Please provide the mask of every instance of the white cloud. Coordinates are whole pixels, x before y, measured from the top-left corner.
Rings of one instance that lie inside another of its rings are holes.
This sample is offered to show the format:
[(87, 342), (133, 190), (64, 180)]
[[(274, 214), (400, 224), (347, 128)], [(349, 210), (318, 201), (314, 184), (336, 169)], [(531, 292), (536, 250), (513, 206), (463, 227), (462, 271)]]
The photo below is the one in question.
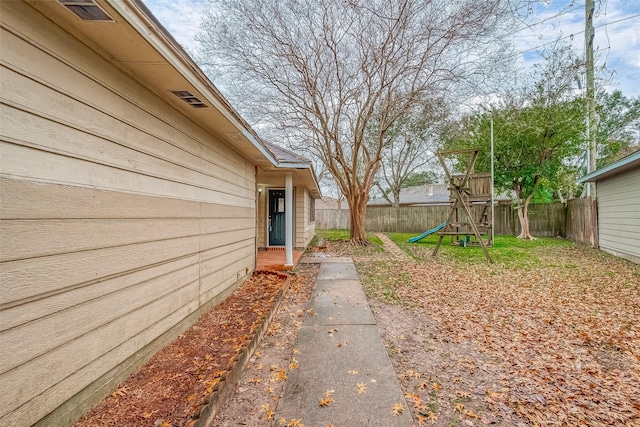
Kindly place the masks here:
[(198, 44), (194, 36), (198, 33), (203, 12), (207, 5), (207, 0), (144, 0), (145, 5), (149, 8), (154, 15), (179, 43), (190, 52), (195, 52)]

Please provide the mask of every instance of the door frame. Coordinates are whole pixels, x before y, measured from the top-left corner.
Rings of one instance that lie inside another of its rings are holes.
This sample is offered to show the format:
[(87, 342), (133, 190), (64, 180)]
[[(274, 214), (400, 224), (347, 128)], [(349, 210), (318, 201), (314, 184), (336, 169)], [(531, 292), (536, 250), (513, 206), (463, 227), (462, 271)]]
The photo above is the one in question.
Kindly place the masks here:
[[(266, 203), (265, 216), (265, 247), (285, 248), (285, 245), (271, 246), (270, 243), (269, 218), (270, 210), (270, 190), (282, 191), (286, 191), (285, 187), (266, 187), (266, 198), (265, 205)], [(293, 208), (292, 217), (293, 225), (292, 229), (293, 233), (292, 239), (293, 243), (293, 247), (295, 248), (296, 230), (296, 188), (294, 187), (292, 192), (293, 204), (292, 202)]]

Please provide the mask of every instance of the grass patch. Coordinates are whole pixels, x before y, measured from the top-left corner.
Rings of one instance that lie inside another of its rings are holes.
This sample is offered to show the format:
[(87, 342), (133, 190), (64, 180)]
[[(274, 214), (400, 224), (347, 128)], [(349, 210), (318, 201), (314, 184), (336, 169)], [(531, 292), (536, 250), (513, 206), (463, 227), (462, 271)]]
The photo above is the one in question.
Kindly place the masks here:
[[(349, 230), (316, 230), (316, 236), (313, 238), (322, 237), (328, 241), (336, 242), (343, 241), (348, 241), (350, 237), (350, 233)], [(368, 234), (367, 238), (368, 242), (378, 247), (382, 248), (383, 244), (382, 240), (373, 234)]]
[[(546, 264), (542, 256), (549, 249), (575, 246), (572, 242), (562, 239), (554, 238), (539, 238), (534, 241), (519, 239), (513, 236), (495, 236), (494, 246), (487, 249), (494, 263), (501, 264), (511, 268), (528, 268)], [(433, 259), (432, 255), (439, 237), (436, 233), (415, 243), (409, 243), (407, 240), (415, 235), (414, 233), (391, 233), (390, 237), (400, 248), (415, 259), (428, 262)], [(449, 237), (445, 236), (438, 252), (438, 257), (448, 261), (459, 263), (474, 264), (486, 263), (486, 258), (480, 246), (470, 246), (464, 247), (451, 245)]]
[(349, 230), (337, 230), (333, 229), (331, 230), (316, 230), (316, 235), (323, 237), (328, 241), (334, 241), (349, 240)]
[(368, 246), (363, 246), (351, 244), (349, 241), (349, 230), (316, 230), (316, 237), (322, 238), (326, 241), (332, 243), (332, 249), (336, 254), (346, 256), (369, 256), (378, 254), (384, 252), (383, 243), (380, 238), (372, 234), (367, 235), (367, 241), (371, 244)]
[(411, 286), (411, 278), (409, 273), (405, 272), (398, 272), (393, 261), (380, 261), (376, 262), (355, 263), (362, 283), (365, 294), (368, 298), (374, 298), (379, 299), (391, 304), (398, 304), (402, 303), (397, 294), (397, 288), (404, 286)]

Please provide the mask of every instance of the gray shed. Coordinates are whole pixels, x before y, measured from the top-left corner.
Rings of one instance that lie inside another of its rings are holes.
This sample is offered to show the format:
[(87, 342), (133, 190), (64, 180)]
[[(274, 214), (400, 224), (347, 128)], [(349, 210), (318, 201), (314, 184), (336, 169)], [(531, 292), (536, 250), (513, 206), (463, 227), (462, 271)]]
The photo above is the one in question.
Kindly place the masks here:
[(598, 228), (599, 248), (612, 254), (640, 264), (640, 150), (628, 156), (579, 179), (578, 183), (595, 182), (598, 207)]

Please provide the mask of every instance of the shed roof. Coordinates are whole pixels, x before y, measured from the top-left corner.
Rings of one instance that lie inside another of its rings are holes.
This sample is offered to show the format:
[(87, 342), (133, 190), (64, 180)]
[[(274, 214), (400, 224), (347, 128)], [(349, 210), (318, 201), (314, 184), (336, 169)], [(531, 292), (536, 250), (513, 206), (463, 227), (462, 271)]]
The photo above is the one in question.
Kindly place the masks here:
[(577, 183), (592, 182), (597, 182), (634, 169), (640, 168), (640, 149), (634, 153), (619, 160), (613, 163), (588, 174), (578, 179)]

